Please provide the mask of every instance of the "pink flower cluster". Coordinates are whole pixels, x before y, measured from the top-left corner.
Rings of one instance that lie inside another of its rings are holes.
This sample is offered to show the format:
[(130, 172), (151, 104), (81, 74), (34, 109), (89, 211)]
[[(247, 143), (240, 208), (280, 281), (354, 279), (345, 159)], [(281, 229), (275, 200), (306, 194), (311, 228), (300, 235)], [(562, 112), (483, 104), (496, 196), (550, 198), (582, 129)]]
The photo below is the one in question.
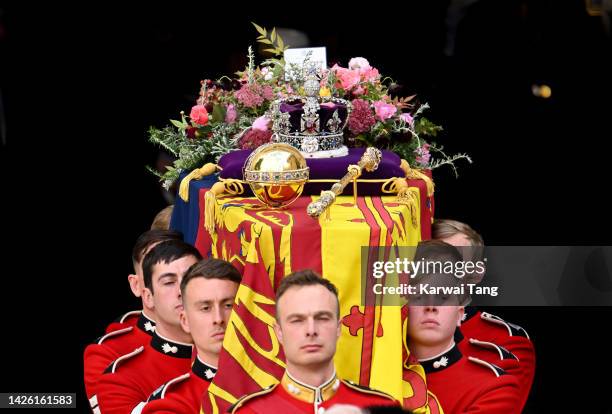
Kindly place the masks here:
[(232, 124), (236, 122), (238, 115), (237, 111), (234, 104), (229, 104), (226, 109), (225, 122), (229, 124)]
[(257, 129), (251, 128), (243, 135), (239, 142), (239, 147), (242, 149), (255, 149), (261, 145), (271, 142), (272, 131), (264, 131)]
[(246, 83), (241, 87), (242, 88), (234, 93), (239, 102), (243, 104), (245, 107), (254, 108), (262, 105), (265, 100), (274, 100), (274, 95), (272, 87), (268, 85), (262, 85), (255, 83)]
[(396, 113), (397, 109), (394, 105), (385, 102), (381, 100), (382, 101), (377, 101), (373, 103), (377, 119), (384, 122), (386, 120), (392, 117)]
[(348, 121), (349, 130), (354, 134), (358, 134), (370, 131), (370, 129), (376, 122), (374, 115), (367, 101), (360, 99), (356, 99), (352, 101), (353, 108)]
[(262, 131), (267, 131), (271, 128), (269, 128), (272, 121), (264, 115), (264, 116), (259, 117), (253, 122), (252, 127), (254, 129)]
[(359, 58), (354, 58), (349, 61), (349, 68), (345, 68), (335, 65), (331, 68), (338, 80), (336, 87), (340, 87), (346, 91), (350, 91), (354, 88), (353, 92), (357, 95), (363, 94), (367, 91), (359, 84), (363, 82), (374, 82), (381, 76), (376, 68), (371, 67), (366, 59), (358, 57)]
[(413, 116), (409, 113), (405, 112), (407, 113), (403, 113), (400, 115), (400, 119), (401, 119), (405, 122), (411, 126), (409, 127), (414, 127), (414, 120)]
[(422, 167), (428, 167), (430, 162), (431, 154), (430, 155), (429, 149), (430, 145), (428, 144), (423, 144), (423, 145), (415, 150), (416, 158), (415, 156), (415, 161)]

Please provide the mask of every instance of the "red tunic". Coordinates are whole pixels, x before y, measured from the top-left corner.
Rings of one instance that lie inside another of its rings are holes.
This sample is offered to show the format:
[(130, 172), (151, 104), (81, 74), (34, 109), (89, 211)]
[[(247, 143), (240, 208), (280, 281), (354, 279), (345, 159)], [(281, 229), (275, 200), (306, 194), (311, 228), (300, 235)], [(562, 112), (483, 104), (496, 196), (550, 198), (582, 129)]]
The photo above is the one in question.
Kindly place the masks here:
[(140, 318), (143, 316), (148, 320), (152, 322), (154, 327), (155, 323), (152, 319), (145, 316), (142, 310), (138, 310), (136, 311), (130, 311), (119, 317), (107, 326), (105, 333), (109, 333), (119, 329), (125, 328), (129, 326), (136, 326)]
[(206, 394), (211, 381), (216, 373), (216, 368), (203, 363), (197, 356), (192, 366), (191, 371), (173, 379), (165, 384), (149, 397), (147, 404), (143, 408), (142, 414), (164, 413), (187, 414), (199, 414), (201, 406), (202, 398)]
[(150, 341), (155, 328), (155, 323), (147, 318), (140, 312), (139, 318), (129, 318), (130, 324), (133, 319), (136, 321), (133, 325), (124, 324), (123, 328), (113, 331), (96, 340), (96, 342), (86, 347), (84, 354), (84, 379), (87, 398), (89, 399), (92, 410), (95, 411), (98, 405), (97, 398), (97, 384), (105, 369), (107, 369), (111, 363), (121, 356), (131, 352)]
[(534, 346), (527, 333), (522, 327), (505, 321), (499, 317), (486, 312), (482, 312), (472, 307), (466, 307), (466, 316), (455, 339), (463, 355), (475, 356), (497, 364), (483, 351), (474, 352), (470, 347), (469, 339), (492, 343), (501, 348), (501, 352), (508, 351), (503, 360), (515, 358), (519, 361), (518, 365), (512, 365), (504, 366), (508, 373), (517, 377), (521, 388), (521, 408), (525, 405), (534, 379), (536, 358)]
[(425, 370), (427, 377), (427, 386), (436, 396), (445, 414), (462, 414), (467, 413), (474, 414), (487, 413), (506, 414), (521, 413), (521, 391), (516, 377), (505, 373), (501, 368), (487, 362), (471, 357), (464, 357), (456, 345), (445, 353), (434, 358), (420, 361)]
[(110, 365), (97, 383), (99, 409), (103, 414), (128, 414), (143, 407), (152, 392), (169, 380), (189, 371), (191, 365), (192, 345), (174, 342), (162, 337), (155, 333), (152, 337), (150, 343), (129, 354), (122, 356)]
[(304, 413), (309, 414), (318, 413), (337, 404), (350, 404), (358, 407), (379, 406), (400, 406), (399, 402), (389, 395), (338, 379), (334, 374), (332, 378), (319, 387), (312, 387), (297, 381), (285, 373), (279, 384), (241, 398), (230, 410), (231, 413), (245, 414), (250, 413), (262, 414), (266, 413)]

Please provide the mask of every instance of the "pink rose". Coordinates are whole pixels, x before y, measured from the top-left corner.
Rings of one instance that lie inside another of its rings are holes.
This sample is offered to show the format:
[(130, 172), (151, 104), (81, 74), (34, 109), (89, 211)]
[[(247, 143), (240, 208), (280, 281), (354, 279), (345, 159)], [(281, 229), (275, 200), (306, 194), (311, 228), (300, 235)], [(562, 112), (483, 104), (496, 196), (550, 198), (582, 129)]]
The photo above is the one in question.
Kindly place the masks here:
[(356, 71), (340, 67), (338, 65), (334, 65), (333, 69), (339, 82), (339, 86), (343, 89), (347, 91), (357, 85), (360, 81), (361, 77), (358, 71)]
[(388, 104), (383, 101), (377, 101), (372, 105), (374, 105), (376, 116), (380, 121), (384, 121), (392, 117), (396, 113), (397, 109), (394, 105)]
[(226, 123), (231, 124), (235, 122), (237, 118), (237, 112), (235, 108), (235, 105), (231, 104), (229, 104), (226, 109), (226, 113), (225, 120)]
[(355, 86), (359, 84), (361, 78), (358, 72), (350, 70), (345, 70), (342, 74), (340, 78), (341, 84), (343, 89), (347, 91), (351, 89)]
[(258, 118), (253, 122), (252, 129), (253, 129), (261, 131), (268, 131), (269, 127), (270, 119), (264, 116), (262, 116)]
[(380, 76), (379, 71), (375, 68), (368, 68), (368, 69), (362, 72), (361, 73), (362, 76), (364, 81), (371, 82), (377, 80)]
[(201, 126), (207, 125), (209, 118), (208, 111), (204, 105), (197, 105), (192, 107), (191, 111), (189, 116), (193, 122)]
[(412, 127), (414, 126), (414, 119), (410, 113), (403, 113), (400, 115), (400, 119), (401, 119)]

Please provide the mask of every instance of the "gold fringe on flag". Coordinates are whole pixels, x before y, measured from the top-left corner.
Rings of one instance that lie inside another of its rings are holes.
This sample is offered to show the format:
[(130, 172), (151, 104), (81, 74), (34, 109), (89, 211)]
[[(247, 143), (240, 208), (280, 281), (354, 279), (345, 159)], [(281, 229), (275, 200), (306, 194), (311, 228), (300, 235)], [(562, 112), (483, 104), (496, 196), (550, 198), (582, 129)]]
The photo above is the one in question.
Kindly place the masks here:
[(216, 182), (205, 194), (205, 221), (204, 225), (207, 231), (212, 235), (215, 233), (216, 225), (216, 219), (220, 214), (218, 205), (217, 200), (217, 196), (223, 194), (225, 191), (225, 184), (222, 182)]
[(409, 187), (405, 178), (395, 177), (389, 179), (382, 185), (382, 193), (393, 193), (397, 194), (397, 201), (407, 205), (410, 211), (412, 225), (416, 229), (418, 225), (417, 220), (417, 214), (419, 202), (417, 197)]
[(183, 201), (188, 202), (189, 200), (189, 185), (192, 179), (198, 180), (206, 176), (210, 175), (214, 173), (218, 170), (218, 166), (213, 163), (206, 163), (203, 167), (194, 170), (189, 173), (181, 182), (179, 188), (179, 196)]

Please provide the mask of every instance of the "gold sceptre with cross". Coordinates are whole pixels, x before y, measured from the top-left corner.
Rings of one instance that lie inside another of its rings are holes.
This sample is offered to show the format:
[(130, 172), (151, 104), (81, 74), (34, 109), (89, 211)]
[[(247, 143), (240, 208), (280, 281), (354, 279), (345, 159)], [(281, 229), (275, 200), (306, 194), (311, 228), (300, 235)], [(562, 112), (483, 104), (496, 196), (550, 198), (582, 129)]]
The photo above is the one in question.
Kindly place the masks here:
[(369, 173), (377, 169), (382, 157), (381, 151), (373, 147), (368, 147), (359, 161), (356, 165), (349, 165), (348, 171), (338, 182), (334, 183), (330, 190), (326, 190), (322, 191), (319, 199), (310, 203), (307, 207), (307, 214), (314, 218), (318, 218), (321, 214), (326, 213), (326, 221), (330, 220), (329, 207), (334, 203), (336, 196), (340, 195), (349, 183), (353, 181), (353, 195), (354, 205), (357, 201), (357, 180), (361, 175), (364, 169)]

